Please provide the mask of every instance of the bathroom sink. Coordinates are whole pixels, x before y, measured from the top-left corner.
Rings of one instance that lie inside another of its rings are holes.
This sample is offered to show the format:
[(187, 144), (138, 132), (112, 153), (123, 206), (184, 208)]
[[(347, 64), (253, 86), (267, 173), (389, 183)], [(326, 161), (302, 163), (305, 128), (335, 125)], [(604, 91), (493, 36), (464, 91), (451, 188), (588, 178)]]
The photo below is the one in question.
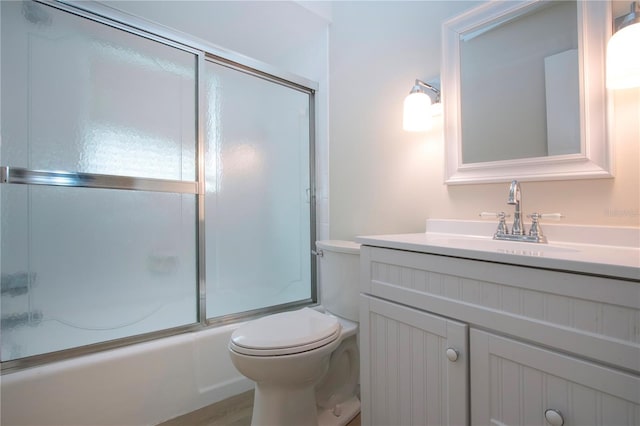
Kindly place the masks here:
[(548, 243), (544, 243), (498, 240), (492, 238), (496, 228), (495, 222), (436, 219), (428, 219), (425, 233), (362, 236), (357, 238), (358, 242), (366, 245), (440, 255), (525, 266), (568, 271), (636, 280), (640, 279), (640, 227), (613, 227), (555, 224), (543, 224)]
[(511, 241), (496, 240), (489, 238), (467, 236), (448, 236), (446, 237), (428, 237), (427, 242), (435, 245), (482, 251), (493, 251), (503, 253), (541, 256), (545, 256), (545, 253), (551, 254), (562, 253), (574, 253), (580, 251), (577, 249), (546, 243), (535, 243)]

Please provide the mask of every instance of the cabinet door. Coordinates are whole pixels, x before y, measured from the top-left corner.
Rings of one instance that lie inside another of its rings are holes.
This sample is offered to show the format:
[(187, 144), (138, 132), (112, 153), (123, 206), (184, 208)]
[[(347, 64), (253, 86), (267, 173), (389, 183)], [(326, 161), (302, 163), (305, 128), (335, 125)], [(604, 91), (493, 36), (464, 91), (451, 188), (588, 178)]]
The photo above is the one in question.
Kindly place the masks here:
[(468, 425), (468, 329), (466, 325), (421, 311), (371, 297), (362, 295), (360, 316), (361, 344), (362, 425), (394, 425)]
[[(471, 423), (477, 425), (552, 425), (556, 424), (573, 425), (640, 425), (640, 377), (527, 344), (474, 329), (470, 330), (471, 406)], [(555, 410), (556, 414), (549, 412), (556, 420), (544, 418), (546, 410)]]

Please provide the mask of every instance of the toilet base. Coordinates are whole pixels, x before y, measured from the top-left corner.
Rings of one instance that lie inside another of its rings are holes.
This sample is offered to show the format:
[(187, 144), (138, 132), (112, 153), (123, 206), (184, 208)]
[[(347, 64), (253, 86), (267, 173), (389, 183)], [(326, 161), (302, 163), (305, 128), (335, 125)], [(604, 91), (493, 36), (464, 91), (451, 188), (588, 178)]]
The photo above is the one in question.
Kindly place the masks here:
[(256, 383), (254, 398), (254, 402), (251, 426), (315, 426), (318, 420), (317, 415), (317, 408), (315, 404), (315, 395), (313, 382), (299, 386), (274, 387), (264, 384), (260, 384)]
[(318, 412), (318, 426), (344, 426), (357, 416), (360, 411), (360, 401), (357, 396), (353, 396), (349, 400), (337, 405), (337, 407), (333, 409), (325, 409)]

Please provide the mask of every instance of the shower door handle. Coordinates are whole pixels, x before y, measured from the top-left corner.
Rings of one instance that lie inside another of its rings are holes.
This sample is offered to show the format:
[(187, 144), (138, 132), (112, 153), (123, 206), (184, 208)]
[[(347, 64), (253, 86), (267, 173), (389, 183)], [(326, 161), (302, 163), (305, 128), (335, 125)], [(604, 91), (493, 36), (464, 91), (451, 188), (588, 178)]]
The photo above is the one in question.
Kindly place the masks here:
[(62, 171), (46, 171), (7, 166), (0, 166), (0, 183), (7, 184), (19, 184), (78, 187), (134, 190), (160, 192), (183, 193), (198, 194), (198, 182), (174, 180), (145, 178), (87, 173)]

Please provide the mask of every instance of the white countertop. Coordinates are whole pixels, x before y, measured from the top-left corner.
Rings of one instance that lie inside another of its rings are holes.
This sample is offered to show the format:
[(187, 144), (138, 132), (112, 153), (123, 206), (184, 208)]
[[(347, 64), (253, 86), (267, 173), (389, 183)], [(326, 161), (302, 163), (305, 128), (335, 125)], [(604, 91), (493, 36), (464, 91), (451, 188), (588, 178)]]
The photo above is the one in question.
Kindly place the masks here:
[[(427, 233), (361, 236), (356, 238), (357, 242), (366, 245), (486, 261), (612, 277), (640, 281), (640, 229), (633, 228), (592, 227), (571, 225), (546, 225), (545, 230), (549, 243), (533, 243), (496, 241), (492, 239), (494, 224), (485, 222), (436, 220), (427, 220)], [(593, 244), (594, 239), (602, 244)]]

